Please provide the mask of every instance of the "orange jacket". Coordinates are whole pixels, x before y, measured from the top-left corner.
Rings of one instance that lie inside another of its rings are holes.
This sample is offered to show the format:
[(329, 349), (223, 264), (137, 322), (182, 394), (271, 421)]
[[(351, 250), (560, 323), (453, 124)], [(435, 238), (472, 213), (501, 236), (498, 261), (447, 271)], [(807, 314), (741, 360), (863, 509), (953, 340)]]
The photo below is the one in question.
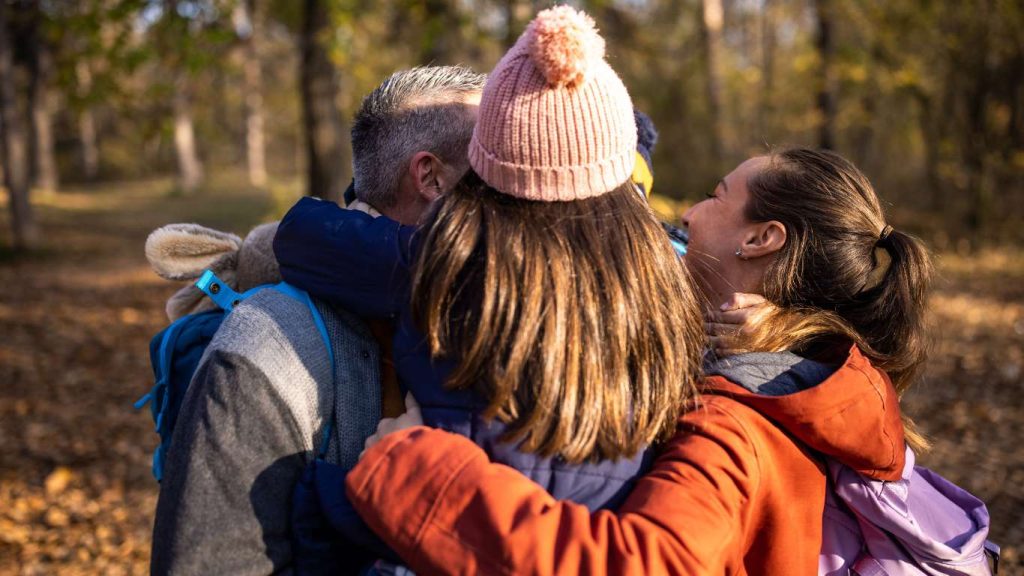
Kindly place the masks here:
[(369, 450), (348, 477), (347, 491), (364, 520), (416, 571), (425, 574), (729, 574), (816, 575), (826, 483), (820, 455), (826, 454), (865, 474), (881, 479), (898, 479), (904, 463), (903, 433), (897, 397), (888, 379), (854, 348), (843, 366), (818, 386), (785, 396), (758, 396), (717, 376), (708, 379), (701, 407), (680, 416), (677, 432), (619, 510), (590, 513), (584, 506), (555, 499), (515, 470), (489, 462), (482, 449), (461, 436), (423, 427), (393, 433)]

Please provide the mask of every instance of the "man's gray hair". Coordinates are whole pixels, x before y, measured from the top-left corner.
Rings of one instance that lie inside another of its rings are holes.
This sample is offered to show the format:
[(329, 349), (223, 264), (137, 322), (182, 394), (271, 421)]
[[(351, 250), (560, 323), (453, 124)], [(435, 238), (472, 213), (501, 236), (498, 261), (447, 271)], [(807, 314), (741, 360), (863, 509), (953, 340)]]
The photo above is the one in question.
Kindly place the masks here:
[(476, 121), (463, 102), (468, 95), (482, 90), (487, 77), (463, 66), (424, 66), (394, 73), (364, 99), (353, 123), (351, 131), (355, 190), (358, 198), (379, 209), (393, 207), (397, 201), (399, 182), (405, 167), (416, 152), (425, 151), (432, 153), (446, 164), (462, 171), (468, 168), (467, 148)]

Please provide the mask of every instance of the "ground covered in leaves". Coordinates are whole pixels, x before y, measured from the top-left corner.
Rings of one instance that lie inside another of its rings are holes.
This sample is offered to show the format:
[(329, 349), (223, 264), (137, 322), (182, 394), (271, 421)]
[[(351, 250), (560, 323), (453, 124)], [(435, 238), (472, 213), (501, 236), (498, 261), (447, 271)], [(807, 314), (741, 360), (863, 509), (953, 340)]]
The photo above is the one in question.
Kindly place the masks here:
[[(162, 303), (176, 288), (157, 278), (145, 263), (141, 247), (149, 230), (168, 222), (193, 221), (242, 234), (253, 225), (279, 214), (293, 196), (282, 189), (275, 194), (245, 189), (225, 179), (196, 197), (177, 197), (165, 181), (132, 182), (81, 189), (36, 198), (46, 249), (25, 257), (0, 252), (0, 574), (147, 574), (150, 534), (158, 487), (150, 475), (150, 454), (157, 441), (148, 412), (134, 412), (130, 405), (152, 385), (147, 348), (150, 337), (166, 324)], [(992, 538), (1003, 545), (1005, 574), (1024, 574), (1024, 335), (1024, 249), (1004, 248), (969, 254), (944, 253), (937, 256), (941, 277), (931, 304), (935, 349), (927, 379), (905, 399), (907, 408), (934, 442), (934, 450), (920, 460), (988, 501), (994, 523)]]

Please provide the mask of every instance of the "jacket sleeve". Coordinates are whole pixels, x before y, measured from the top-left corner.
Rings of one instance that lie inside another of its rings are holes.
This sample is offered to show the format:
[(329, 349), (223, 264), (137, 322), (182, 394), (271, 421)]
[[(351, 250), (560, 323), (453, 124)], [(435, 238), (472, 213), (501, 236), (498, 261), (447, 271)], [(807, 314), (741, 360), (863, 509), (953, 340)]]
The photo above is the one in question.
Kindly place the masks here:
[(274, 240), (274, 251), (284, 280), (321, 299), (367, 318), (388, 318), (396, 316), (408, 298), (415, 227), (402, 225), (386, 217), (374, 217), (359, 211), (345, 209), (334, 203), (307, 197), (299, 200), (282, 219)]
[(185, 399), (174, 432), (157, 505), (150, 570), (154, 574), (222, 574), (226, 575), (290, 573), (293, 559), (289, 517), (291, 493), (307, 460), (307, 449), (291, 410), (272, 388), (266, 375), (243, 356), (212, 349), (197, 371)]
[(427, 573), (638, 574), (722, 574), (741, 567), (742, 544), (760, 481), (757, 454), (742, 421), (711, 403), (680, 418), (679, 429), (647, 476), (641, 478), (630, 497), (619, 510), (590, 513), (585, 506), (553, 499), (546, 491), (513, 469), (490, 462), (482, 449), (463, 437), (423, 427), (393, 433), (368, 451), (350, 475), (346, 486), (354, 505), (370, 526), (416, 570)]

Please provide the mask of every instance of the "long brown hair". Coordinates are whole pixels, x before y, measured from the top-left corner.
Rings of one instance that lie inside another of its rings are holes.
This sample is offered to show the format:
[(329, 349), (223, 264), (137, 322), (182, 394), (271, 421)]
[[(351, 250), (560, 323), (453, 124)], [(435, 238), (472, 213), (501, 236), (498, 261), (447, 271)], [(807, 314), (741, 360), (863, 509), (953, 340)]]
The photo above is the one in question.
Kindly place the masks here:
[[(928, 353), (924, 329), (924, 304), (931, 273), (930, 257), (919, 239), (888, 226), (871, 182), (851, 163), (836, 153), (822, 150), (792, 149), (770, 154), (768, 164), (748, 181), (749, 198), (745, 217), (756, 222), (775, 220), (786, 226), (787, 240), (764, 275), (762, 287), (764, 296), (778, 307), (751, 336), (747, 346), (755, 350), (805, 350), (821, 352), (839, 343), (854, 342), (875, 365), (887, 373), (899, 395), (905, 392), (918, 376)], [(927, 442), (905, 418), (907, 441), (916, 449), (927, 448)]]
[(539, 202), (513, 198), (492, 189), (471, 170), (453, 190), (439, 200), (421, 229), (423, 236), (412, 285), (412, 311), (434, 357), (452, 357), (458, 362), (447, 383), (450, 388), (475, 388), (489, 403), (484, 415), (509, 424), (508, 440), (522, 440), (521, 450), (578, 462), (629, 456), (672, 430), (678, 414), (695, 395), (703, 337), (700, 313), (690, 279), (653, 214), (631, 183), (594, 198), (569, 202)]

